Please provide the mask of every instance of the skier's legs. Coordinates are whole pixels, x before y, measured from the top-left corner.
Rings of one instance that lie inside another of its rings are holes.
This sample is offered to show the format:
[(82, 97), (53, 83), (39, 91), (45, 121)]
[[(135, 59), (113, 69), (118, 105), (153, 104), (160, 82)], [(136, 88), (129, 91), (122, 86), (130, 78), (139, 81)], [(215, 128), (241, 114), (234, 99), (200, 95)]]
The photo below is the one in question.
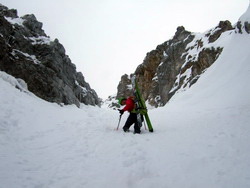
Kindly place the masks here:
[(128, 131), (128, 130), (132, 124), (137, 122), (137, 117), (135, 113), (130, 113), (130, 114), (127, 120), (126, 121), (125, 125), (124, 125), (123, 129), (125, 132)]
[(140, 124), (137, 120), (134, 125), (134, 133), (138, 133), (139, 135), (141, 133), (140, 128)]

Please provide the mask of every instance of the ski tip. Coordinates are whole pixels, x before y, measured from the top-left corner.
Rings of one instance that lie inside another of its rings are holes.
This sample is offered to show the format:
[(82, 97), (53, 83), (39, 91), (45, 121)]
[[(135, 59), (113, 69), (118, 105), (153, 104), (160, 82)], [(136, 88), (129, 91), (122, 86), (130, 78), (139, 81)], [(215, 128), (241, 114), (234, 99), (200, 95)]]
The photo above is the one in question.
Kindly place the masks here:
[(153, 132), (153, 129), (150, 129), (149, 132)]

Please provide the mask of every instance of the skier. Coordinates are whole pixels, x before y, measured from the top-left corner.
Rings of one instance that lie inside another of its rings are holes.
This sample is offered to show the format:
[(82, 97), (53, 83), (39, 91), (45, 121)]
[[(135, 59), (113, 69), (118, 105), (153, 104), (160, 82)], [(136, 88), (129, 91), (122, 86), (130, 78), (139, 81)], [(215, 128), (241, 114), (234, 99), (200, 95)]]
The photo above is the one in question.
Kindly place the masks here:
[(118, 109), (121, 115), (126, 111), (128, 111), (130, 113), (123, 128), (124, 132), (128, 132), (131, 125), (134, 124), (134, 133), (136, 134), (140, 134), (141, 132), (140, 127), (141, 123), (137, 121), (139, 120), (137, 118), (138, 112), (136, 110), (135, 98), (134, 97), (130, 97), (126, 99), (127, 98), (121, 97), (123, 98), (118, 99), (118, 103), (123, 106), (124, 105), (126, 106), (122, 109)]

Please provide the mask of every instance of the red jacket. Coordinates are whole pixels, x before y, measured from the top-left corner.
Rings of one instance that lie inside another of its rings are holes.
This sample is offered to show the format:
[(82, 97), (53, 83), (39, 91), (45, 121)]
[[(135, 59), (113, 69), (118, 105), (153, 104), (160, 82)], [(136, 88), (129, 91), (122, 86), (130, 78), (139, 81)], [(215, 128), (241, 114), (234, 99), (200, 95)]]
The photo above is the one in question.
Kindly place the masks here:
[(135, 107), (135, 103), (133, 99), (133, 97), (129, 97), (126, 101), (126, 104), (124, 108), (123, 107), (123, 111), (127, 111), (131, 112)]

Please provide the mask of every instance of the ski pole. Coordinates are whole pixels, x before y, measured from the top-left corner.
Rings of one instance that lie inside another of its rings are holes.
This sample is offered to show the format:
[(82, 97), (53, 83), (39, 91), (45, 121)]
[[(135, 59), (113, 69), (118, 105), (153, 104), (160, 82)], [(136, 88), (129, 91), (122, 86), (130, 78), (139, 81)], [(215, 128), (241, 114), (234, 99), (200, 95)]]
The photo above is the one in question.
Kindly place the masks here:
[(144, 123), (145, 130), (147, 130), (145, 120)]
[(118, 125), (116, 130), (120, 129), (119, 128), (120, 123), (122, 115), (122, 113), (119, 118), (119, 120)]

